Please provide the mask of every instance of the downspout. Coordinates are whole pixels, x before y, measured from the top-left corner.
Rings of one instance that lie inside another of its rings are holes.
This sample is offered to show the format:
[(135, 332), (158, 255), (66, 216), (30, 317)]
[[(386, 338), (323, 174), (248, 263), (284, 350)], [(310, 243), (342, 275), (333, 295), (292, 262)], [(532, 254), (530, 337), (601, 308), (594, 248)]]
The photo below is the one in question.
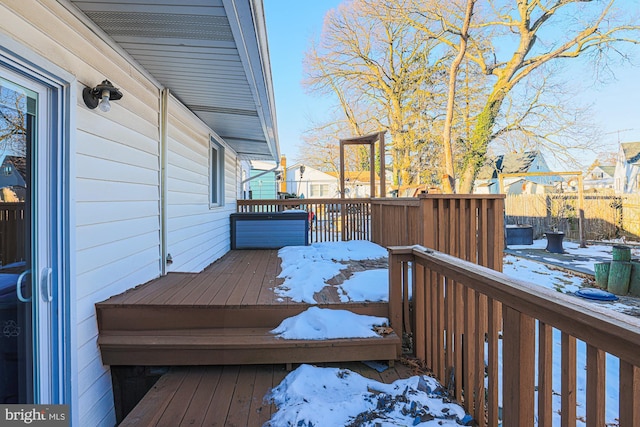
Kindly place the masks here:
[(167, 268), (171, 261), (168, 252), (167, 201), (168, 197), (167, 176), (168, 154), (168, 104), (170, 92), (168, 88), (164, 88), (161, 93), (160, 104), (160, 236), (161, 276), (167, 275)]

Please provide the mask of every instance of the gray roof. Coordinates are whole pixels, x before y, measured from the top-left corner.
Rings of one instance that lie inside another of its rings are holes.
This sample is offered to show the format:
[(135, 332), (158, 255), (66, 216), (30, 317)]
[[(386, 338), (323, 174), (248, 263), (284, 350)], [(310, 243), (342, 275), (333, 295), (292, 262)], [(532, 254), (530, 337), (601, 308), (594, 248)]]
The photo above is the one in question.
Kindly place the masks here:
[(622, 143), (621, 145), (625, 156), (626, 162), (634, 164), (640, 162), (640, 142), (631, 142), (627, 143)]
[(535, 158), (539, 155), (539, 151), (528, 151), (530, 152), (518, 153), (510, 153), (493, 157), (487, 158), (484, 164), (478, 172), (477, 179), (497, 179), (499, 173), (521, 173), (528, 172)]
[(136, 0), (70, 0), (80, 11), (79, 16), (102, 32), (138, 64), (140, 69), (167, 89), (235, 150), (241, 158), (279, 161), (275, 108), (263, 6), (261, 0)]

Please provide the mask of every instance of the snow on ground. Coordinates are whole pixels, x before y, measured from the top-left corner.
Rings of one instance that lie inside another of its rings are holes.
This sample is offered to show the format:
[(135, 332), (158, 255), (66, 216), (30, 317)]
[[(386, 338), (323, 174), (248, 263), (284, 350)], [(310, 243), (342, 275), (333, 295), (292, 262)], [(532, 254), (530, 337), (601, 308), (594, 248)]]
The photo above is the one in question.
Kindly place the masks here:
[[(530, 254), (528, 256), (534, 259), (539, 258), (542, 262), (546, 261), (559, 263), (568, 266), (584, 267), (594, 273), (594, 263), (600, 262), (604, 259), (611, 260), (612, 254), (612, 249), (613, 245), (593, 244), (589, 244), (586, 248), (581, 248), (578, 242), (564, 241), (563, 246), (564, 252), (569, 255), (575, 257), (579, 257), (578, 261), (569, 257), (563, 261), (558, 258), (546, 258), (542, 255), (539, 256)], [(548, 244), (546, 239), (533, 240), (533, 245), (509, 245), (508, 249), (515, 250), (520, 250), (535, 249), (544, 250)], [(636, 246), (631, 246), (631, 254), (632, 258), (636, 258), (640, 257), (640, 247)]]
[(468, 420), (462, 407), (452, 403), (446, 403), (444, 392), (435, 379), (425, 376), (419, 376), (398, 380), (391, 384), (386, 384), (366, 378), (352, 371), (335, 368), (321, 368), (302, 364), (267, 395), (267, 400), (277, 406), (278, 410), (265, 425), (274, 427), (287, 426), (321, 427), (326, 426), (430, 426), (459, 426)]
[[(282, 271), (278, 277), (284, 279), (284, 283), (275, 288), (274, 292), (281, 298), (289, 298), (295, 302), (304, 302), (310, 304), (317, 304), (313, 296), (327, 285), (326, 281), (339, 274), (346, 266), (341, 262), (370, 260), (388, 257), (388, 252), (385, 248), (368, 241), (349, 241), (347, 242), (329, 242), (315, 243), (309, 246), (291, 246), (280, 249), (278, 254), (282, 261), (281, 263)], [(380, 288), (389, 286), (376, 281), (374, 288), (357, 291), (360, 299), (356, 301), (380, 301)], [(349, 300), (347, 295), (343, 291), (341, 298)], [(348, 291), (350, 285), (345, 282)], [(354, 280), (359, 280), (356, 274)]]
[(564, 293), (573, 293), (583, 287), (584, 279), (558, 270), (553, 270), (539, 262), (529, 260), (511, 255), (505, 255), (503, 263), (503, 273), (511, 277), (521, 280), (533, 283), (537, 285), (557, 290)]
[[(426, 377), (415, 377), (388, 385), (366, 379), (353, 372), (328, 368), (319, 368), (303, 365), (288, 376), (268, 397), (279, 407), (268, 425), (317, 426), (362, 426), (429, 425), (459, 425), (451, 416), (463, 418), (462, 408), (447, 403), (433, 379)], [(279, 250), (285, 282), (275, 290), (280, 296), (315, 304), (313, 294), (328, 285), (326, 281), (340, 273), (347, 261), (374, 259), (388, 256), (385, 249), (369, 241), (319, 243), (304, 247), (287, 247)], [(359, 337), (364, 333), (369, 333), (381, 318), (368, 319), (358, 316), (346, 318), (342, 310), (323, 310), (313, 307), (299, 316), (285, 320), (274, 332), (284, 338), (317, 339)], [(504, 258), (504, 273), (509, 276), (571, 295), (586, 284), (584, 279), (546, 266), (542, 263), (508, 255)], [(355, 273), (338, 288), (342, 301), (388, 301), (388, 272), (385, 268)], [(617, 425), (617, 403), (619, 399), (619, 366), (617, 358), (607, 355), (606, 366), (606, 422), (612, 426)], [(584, 426), (586, 379), (586, 343), (578, 341), (577, 348), (577, 426)], [(580, 249), (577, 243), (563, 242), (566, 253), (580, 255), (583, 265), (593, 268), (593, 264), (603, 257), (610, 259), (611, 246), (595, 245)], [(553, 330), (554, 408), (560, 408), (561, 331)], [(546, 240), (538, 240), (522, 249), (546, 248)], [(607, 303), (611, 309), (624, 312), (629, 306), (623, 303)], [(421, 390), (420, 382), (428, 382), (431, 393)], [(633, 248), (632, 257), (640, 256), (640, 248)], [(560, 421), (559, 414), (554, 413), (554, 425)], [(441, 408), (450, 408), (444, 416)]]
[(381, 337), (374, 331), (374, 327), (388, 325), (388, 319), (381, 317), (358, 315), (346, 310), (332, 309), (322, 309), (315, 306), (310, 308), (296, 316), (285, 319), (280, 325), (271, 332), (284, 339), (299, 339), (316, 340), (346, 338), (360, 338)]

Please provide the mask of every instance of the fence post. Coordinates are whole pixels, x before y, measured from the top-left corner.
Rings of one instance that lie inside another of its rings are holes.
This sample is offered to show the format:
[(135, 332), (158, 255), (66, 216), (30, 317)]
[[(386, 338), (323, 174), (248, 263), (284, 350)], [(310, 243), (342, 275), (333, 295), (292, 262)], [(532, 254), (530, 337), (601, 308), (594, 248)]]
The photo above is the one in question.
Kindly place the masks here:
[(503, 426), (534, 426), (534, 419), (535, 333), (535, 322), (533, 318), (525, 315), (509, 307), (503, 306), (504, 325), (503, 340)]

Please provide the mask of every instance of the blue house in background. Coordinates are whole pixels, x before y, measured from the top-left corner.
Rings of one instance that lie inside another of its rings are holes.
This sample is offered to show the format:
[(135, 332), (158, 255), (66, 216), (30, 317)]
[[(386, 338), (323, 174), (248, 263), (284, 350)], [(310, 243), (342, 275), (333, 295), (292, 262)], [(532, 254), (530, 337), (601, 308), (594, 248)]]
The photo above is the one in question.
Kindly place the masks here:
[[(485, 163), (480, 170), (474, 183), (474, 188), (473, 193), (478, 194), (499, 194), (499, 188), (498, 175), (512, 173), (552, 172), (547, 164), (545, 159), (539, 151), (529, 151), (522, 153), (509, 153), (487, 158)], [(506, 191), (512, 193), (536, 193), (543, 192), (553, 187), (555, 183), (563, 179), (559, 176), (533, 176), (529, 177), (521, 177), (505, 178), (504, 183)], [(518, 191), (512, 191), (509, 189), (510, 185), (518, 182)]]
[(249, 174), (250, 180), (248, 181), (250, 194), (251, 199), (278, 199), (278, 186), (279, 182), (278, 177), (280, 173), (277, 169), (274, 171), (275, 164), (271, 162), (257, 161), (251, 161)]

